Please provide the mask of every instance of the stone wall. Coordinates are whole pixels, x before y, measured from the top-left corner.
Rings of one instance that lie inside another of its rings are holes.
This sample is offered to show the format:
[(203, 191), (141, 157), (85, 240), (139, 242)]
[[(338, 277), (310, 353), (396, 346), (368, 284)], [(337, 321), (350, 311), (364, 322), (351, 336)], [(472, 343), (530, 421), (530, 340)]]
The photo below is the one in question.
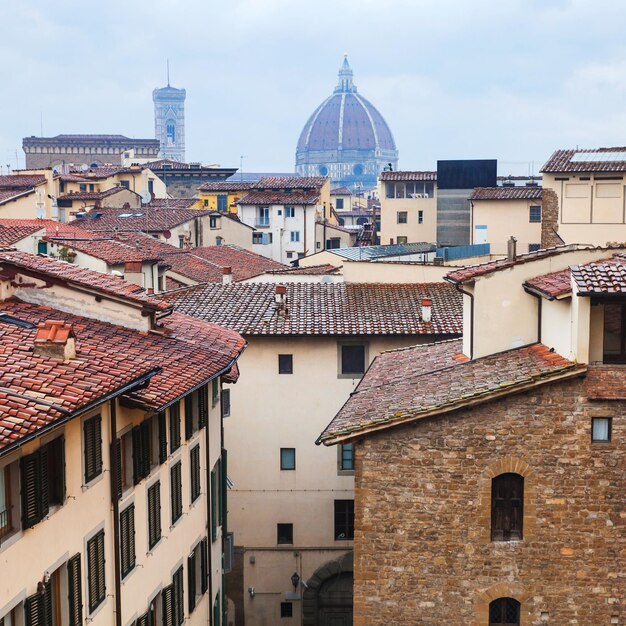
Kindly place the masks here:
[[(377, 434), (356, 443), (356, 520), (354, 561), (354, 625), (385, 625), (438, 626), (442, 624), (488, 626), (488, 605), (492, 599), (509, 596), (521, 601), (521, 626), (562, 625), (598, 626), (624, 622), (626, 581), (624, 489), (624, 401), (588, 402), (582, 378), (552, 385), (472, 409), (459, 411)], [(490, 542), (490, 490), (492, 477), (509, 470), (525, 476), (523, 541)], [(613, 416), (612, 443), (591, 443), (591, 416)]]
[(541, 247), (545, 248), (563, 244), (564, 242), (558, 234), (559, 206), (558, 197), (554, 190), (547, 188), (543, 188), (542, 195), (542, 213), (541, 236)]

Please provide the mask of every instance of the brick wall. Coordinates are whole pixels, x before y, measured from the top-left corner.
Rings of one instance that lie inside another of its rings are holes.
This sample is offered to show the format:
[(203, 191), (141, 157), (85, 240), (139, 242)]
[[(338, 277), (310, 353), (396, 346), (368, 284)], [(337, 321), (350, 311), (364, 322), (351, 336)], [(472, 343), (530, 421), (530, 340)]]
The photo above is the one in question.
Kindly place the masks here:
[(558, 234), (558, 225), (559, 213), (558, 198), (553, 189), (543, 188), (542, 195), (542, 213), (541, 236), (541, 247), (545, 248), (563, 244), (564, 242)]
[[(356, 447), (356, 501), (354, 625), (488, 626), (488, 602), (498, 597), (512, 596), (522, 603), (521, 626), (563, 625), (600, 626), (625, 622), (626, 558), (625, 521), (624, 401), (587, 401), (583, 379), (551, 385), (493, 403), (394, 429), (360, 441)], [(523, 541), (514, 542), (490, 542), (490, 490), (492, 477), (510, 470), (525, 476)], [(613, 416), (613, 435), (611, 444), (591, 444), (591, 416)]]

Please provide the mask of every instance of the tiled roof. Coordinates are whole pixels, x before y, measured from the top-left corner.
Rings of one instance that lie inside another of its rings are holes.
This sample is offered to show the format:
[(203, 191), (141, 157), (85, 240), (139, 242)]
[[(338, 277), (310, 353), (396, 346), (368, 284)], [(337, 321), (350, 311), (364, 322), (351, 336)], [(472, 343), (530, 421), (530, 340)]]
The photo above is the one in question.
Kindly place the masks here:
[(223, 280), (223, 271), (221, 267), (210, 262), (194, 254), (195, 249), (190, 249), (177, 254), (172, 254), (164, 257), (165, 261), (170, 267), (170, 271), (188, 278), (198, 283), (221, 283)]
[(28, 189), (45, 183), (47, 178), (43, 175), (32, 175), (6, 175), (0, 176), (0, 190), (13, 189), (13, 190), (22, 189)]
[(192, 207), (198, 200), (194, 198), (153, 198), (148, 204), (144, 205), (144, 208), (182, 208), (184, 209)]
[[(221, 268), (226, 267), (231, 267), (233, 274), (233, 279), (236, 281), (244, 280), (272, 270), (278, 270), (287, 269), (286, 265), (250, 251), (244, 249), (234, 245), (223, 245), (219, 246), (208, 246), (191, 249), (192, 254), (212, 263)], [(220, 276), (218, 283), (222, 280)]]
[(435, 344), (417, 346), (383, 353), (376, 358), (354, 392), (320, 436), (318, 442), (330, 444), (344, 438), (438, 414), (484, 402), (539, 384), (551, 381), (568, 374), (575, 375), (582, 374), (586, 368), (567, 360), (540, 343), (491, 355), (470, 361), (461, 353), (462, 341), (456, 340)]
[[(73, 221), (70, 223), (84, 229), (94, 231), (111, 231), (116, 229), (120, 231), (129, 231), (162, 232), (208, 214), (211, 212), (191, 209), (168, 209), (164, 208), (152, 209), (123, 209), (107, 207), (102, 207), (92, 212), (85, 218)], [(125, 214), (129, 217), (121, 217)]]
[(330, 194), (333, 195), (352, 195), (352, 193), (350, 189), (344, 186), (340, 187), (331, 189)]
[(567, 269), (539, 276), (531, 279), (525, 282), (524, 286), (548, 299), (553, 299), (563, 297), (571, 293), (571, 273), (569, 267)]
[(171, 307), (168, 303), (162, 300), (148, 296), (143, 288), (137, 285), (126, 281), (119, 277), (79, 267), (73, 264), (40, 255), (35, 255), (12, 249), (2, 249), (0, 253), (0, 271), (5, 272), (10, 268), (16, 268), (21, 273), (36, 276), (51, 276), (73, 285), (96, 291), (109, 296), (140, 304), (144, 308), (150, 310), (165, 310)]
[(241, 191), (251, 189), (254, 183), (251, 182), (232, 180), (233, 179), (226, 181), (205, 182), (197, 188), (200, 191), (210, 192), (214, 191), (217, 192), (221, 191), (225, 192), (232, 191)]
[(338, 274), (341, 269), (329, 264), (300, 267), (296, 267), (279, 270), (271, 270), (266, 273), (276, 275), (325, 275)]
[(45, 229), (44, 234), (50, 236), (57, 236), (77, 238), (90, 238), (95, 236), (91, 232), (83, 230), (73, 225), (59, 222), (54, 220), (42, 219), (9, 219), (0, 217), (0, 227), (12, 228), (33, 227), (36, 231), (40, 229)]
[(385, 181), (437, 181), (437, 171), (394, 171), (390, 172), (386, 172), (381, 172), (379, 176), (380, 180)]
[(319, 202), (320, 194), (316, 191), (295, 191), (291, 192), (281, 191), (261, 191), (253, 189), (239, 200), (237, 204), (248, 205), (315, 205)]
[(123, 191), (130, 191), (124, 187), (120, 186), (118, 187), (114, 187), (101, 191), (82, 191), (69, 193), (60, 195), (58, 199), (65, 200), (65, 199), (74, 200), (102, 200)]
[[(442, 283), (414, 284), (352, 284), (286, 283), (286, 309), (277, 308), (275, 301), (276, 285), (271, 283), (232, 283), (224, 285), (206, 285), (165, 295), (177, 310), (233, 329), (245, 335), (409, 335), (418, 334), (439, 335), (460, 334), (462, 330), (462, 308), (460, 294), (453, 286)], [(420, 315), (422, 298), (432, 298), (432, 322), (423, 322)]]
[[(327, 229), (331, 229), (339, 231), (350, 234), (356, 234), (355, 230), (344, 227), (339, 225), (327, 223), (326, 226)], [(322, 226), (324, 225), (323, 221), (319, 220), (315, 222)]]
[[(0, 303), (0, 313), (10, 315), (33, 324), (34, 328), (24, 328), (0, 319), (0, 336), (3, 342), (0, 357), (0, 451), (60, 418), (68, 416), (145, 375), (153, 374), (150, 384), (144, 389), (126, 395), (145, 409), (159, 410), (182, 395), (228, 368), (245, 345), (241, 337), (234, 332), (175, 313), (163, 321), (168, 334), (144, 333), (92, 319), (84, 318), (12, 299)], [(76, 337), (76, 358), (66, 361), (32, 352), (38, 325), (51, 319), (70, 324)]]
[(36, 191), (33, 189), (15, 189), (11, 190), (0, 190), (0, 204), (5, 203), (23, 196), (30, 195)]
[(451, 272), (444, 277), (450, 281), (456, 283), (463, 283), (471, 281), (475, 278), (484, 275), (536, 260), (553, 256), (578, 249), (584, 249), (590, 247), (576, 244), (567, 244), (538, 250), (538, 251), (518, 255), (514, 260), (502, 259), (469, 266)]
[(30, 224), (15, 224), (5, 225), (0, 222), (0, 246), (9, 246), (39, 231), (44, 229), (44, 225)]
[(99, 259), (103, 260), (110, 265), (122, 264), (128, 262), (134, 262), (157, 261), (162, 259), (158, 256), (137, 248), (112, 239), (100, 239), (96, 238), (86, 239), (74, 239), (50, 237), (45, 237), (46, 241), (78, 251)]
[(542, 200), (542, 188), (535, 186), (520, 186), (518, 187), (483, 187), (475, 188), (469, 200)]
[[(595, 172), (626, 172), (626, 147), (613, 147), (609, 148), (556, 150), (542, 168), (541, 172), (552, 173)], [(607, 154), (607, 160), (602, 160), (602, 153), (611, 153), (610, 160)], [(624, 156), (622, 160), (615, 160), (617, 153), (623, 153)], [(588, 160), (582, 160), (588, 155)]]
[(314, 177), (292, 176), (269, 176), (260, 178), (253, 186), (256, 189), (279, 190), (283, 189), (300, 190), (318, 190), (330, 179), (320, 176)]
[(125, 166), (117, 165), (101, 165), (84, 170), (81, 165), (70, 168), (70, 177), (73, 175), (83, 179), (84, 180), (81, 182), (105, 179), (118, 174), (128, 173), (132, 171), (131, 169)]
[(344, 258), (348, 260), (368, 260), (381, 259), (388, 257), (435, 252), (436, 246), (433, 244), (422, 242), (414, 243), (386, 245), (380, 245), (357, 247), (350, 247), (331, 249), (326, 251)]
[(622, 295), (626, 294), (626, 259), (618, 257), (609, 260), (592, 262), (584, 265), (575, 265), (571, 266), (571, 272), (578, 289), (578, 295), (586, 296), (589, 295)]

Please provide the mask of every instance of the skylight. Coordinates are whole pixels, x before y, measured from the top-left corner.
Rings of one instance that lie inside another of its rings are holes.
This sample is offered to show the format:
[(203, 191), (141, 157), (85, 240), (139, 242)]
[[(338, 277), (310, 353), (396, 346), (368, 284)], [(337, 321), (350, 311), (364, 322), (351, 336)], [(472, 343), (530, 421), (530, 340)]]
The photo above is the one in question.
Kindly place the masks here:
[(573, 155), (570, 162), (626, 162), (626, 151), (616, 151), (614, 152), (579, 152)]

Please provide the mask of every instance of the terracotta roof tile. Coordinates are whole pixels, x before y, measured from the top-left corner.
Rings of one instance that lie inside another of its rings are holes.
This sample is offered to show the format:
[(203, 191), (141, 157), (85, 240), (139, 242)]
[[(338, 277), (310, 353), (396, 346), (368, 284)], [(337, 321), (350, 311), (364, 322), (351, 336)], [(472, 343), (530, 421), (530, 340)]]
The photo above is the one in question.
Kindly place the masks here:
[(45, 237), (46, 241), (57, 245), (66, 247), (105, 261), (108, 265), (117, 265), (129, 262), (138, 262), (155, 261), (162, 260), (160, 256), (151, 253), (112, 239), (98, 239), (96, 238), (84, 239)]
[[(148, 373), (155, 374), (145, 389), (128, 394), (129, 398), (146, 409), (158, 410), (229, 367), (246, 344), (237, 333), (175, 313), (163, 322), (168, 334), (148, 334), (12, 299), (0, 303), (0, 314), (7, 314), (32, 324), (31, 329), (18, 326), (0, 317), (0, 335), (2, 346), (0, 353), (0, 451), (60, 418), (67, 416)], [(76, 337), (76, 358), (66, 361), (37, 353), (32, 350), (39, 325), (53, 318), (71, 327)]]
[(197, 188), (199, 191), (210, 192), (218, 192), (222, 191), (224, 192), (233, 191), (233, 192), (251, 189), (254, 183), (243, 181), (230, 180), (228, 181), (216, 181), (206, 182)]
[(194, 198), (154, 198), (142, 208), (178, 208), (187, 209), (193, 207), (198, 200)]
[(127, 188), (121, 186), (119, 187), (114, 187), (101, 191), (82, 191), (69, 193), (60, 195), (58, 199), (63, 200), (102, 200), (123, 191), (128, 192)]
[(272, 270), (268, 271), (267, 273), (275, 275), (328, 275), (340, 273), (340, 268), (329, 264), (321, 264), (321, 265), (287, 268), (288, 269)]
[(331, 189), (330, 194), (333, 195), (352, 195), (352, 193), (350, 189), (344, 186), (340, 187), (339, 187)]
[(208, 246), (191, 249), (192, 254), (208, 261), (221, 268), (226, 267), (231, 267), (233, 272), (233, 279), (236, 281), (244, 280), (272, 270), (283, 270), (289, 268), (286, 265), (250, 251), (244, 249), (234, 245), (223, 245), (219, 246)]
[(42, 219), (8, 219), (0, 217), (0, 226), (8, 228), (22, 228), (31, 227), (35, 228), (35, 232), (40, 229), (44, 229), (44, 234), (48, 236), (66, 236), (74, 238), (89, 238), (96, 237), (91, 232), (81, 229), (76, 226), (59, 222), (54, 220)]
[(434, 415), (467, 405), (490, 400), (503, 394), (513, 392), (528, 385), (547, 382), (565, 373), (582, 374), (586, 368), (569, 361), (540, 344), (536, 344), (488, 356), (471, 361), (461, 358), (462, 340), (456, 340), (434, 344), (417, 346), (383, 353), (375, 359), (355, 391), (320, 436), (317, 442), (332, 443), (338, 438), (355, 436), (370, 429), (389, 427), (426, 416)]
[(483, 187), (475, 188), (469, 200), (542, 200), (542, 188), (537, 186), (520, 186), (518, 187)]
[(280, 190), (284, 189), (295, 190), (318, 190), (330, 179), (321, 176), (313, 177), (293, 176), (266, 176), (259, 179), (253, 186), (254, 189), (265, 190)]
[[(205, 285), (164, 295), (177, 310), (233, 329), (245, 335), (407, 335), (418, 334), (439, 335), (462, 334), (462, 307), (460, 294), (453, 286), (443, 283), (413, 284), (351, 284), (289, 283), (285, 285), (286, 293), (285, 309), (278, 308), (275, 302), (276, 285), (272, 283), (233, 283)], [(432, 322), (423, 322), (420, 315), (421, 299), (428, 296), (433, 299)]]
[(41, 230), (43, 231), (45, 227), (43, 225), (33, 224), (4, 224), (0, 221), (0, 246), (9, 246)]
[[(613, 147), (609, 148), (556, 150), (542, 168), (540, 172), (553, 173), (594, 172), (626, 172), (626, 147)], [(608, 160), (602, 161), (602, 153), (624, 153), (624, 160), (614, 160), (613, 156)], [(584, 162), (580, 156), (573, 160), (576, 154), (589, 155), (589, 160)]]
[(253, 189), (239, 200), (237, 204), (248, 205), (314, 205), (318, 203), (320, 196), (319, 191), (293, 191), (289, 192), (285, 191), (263, 191)]
[(571, 293), (571, 273), (569, 268), (564, 270), (543, 275), (533, 278), (523, 284), (543, 296), (552, 299), (562, 297)]
[(0, 176), (0, 190), (10, 189), (15, 190), (22, 190), (31, 188), (46, 182), (46, 178), (44, 175), (26, 174), (22, 175), (16, 174), (11, 175), (6, 175)]
[(380, 180), (385, 181), (437, 181), (437, 171), (393, 171), (391, 172), (381, 172), (379, 176)]
[(571, 270), (572, 276), (577, 286), (578, 294), (583, 296), (592, 295), (622, 295), (626, 294), (626, 259), (618, 257), (609, 260), (593, 262), (581, 266), (575, 265), (571, 266)]
[(0, 204), (34, 193), (34, 189), (14, 189), (12, 190), (0, 190)]

